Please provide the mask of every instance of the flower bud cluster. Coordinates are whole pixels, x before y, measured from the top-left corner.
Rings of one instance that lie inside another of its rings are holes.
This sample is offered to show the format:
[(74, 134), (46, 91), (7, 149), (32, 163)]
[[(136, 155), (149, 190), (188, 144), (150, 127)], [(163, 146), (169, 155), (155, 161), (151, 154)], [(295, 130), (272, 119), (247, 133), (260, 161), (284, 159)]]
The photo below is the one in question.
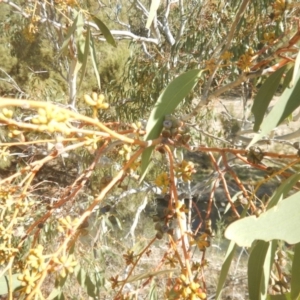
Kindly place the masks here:
[(174, 287), (170, 290), (168, 297), (168, 299), (172, 297), (172, 299), (187, 299), (191, 300), (202, 299), (207, 299), (207, 295), (203, 291), (198, 282), (192, 281), (190, 282), (184, 274), (180, 274), (182, 275), (180, 277), (175, 279), (175, 283)]
[(53, 265), (51, 269), (51, 271), (55, 272), (58, 271), (61, 277), (64, 278), (68, 275), (66, 274), (72, 273), (74, 272), (74, 268), (78, 263), (75, 259), (73, 255), (69, 255), (69, 256), (64, 255), (60, 257), (55, 257), (52, 261)]
[(126, 161), (130, 160), (131, 155), (132, 151), (132, 149), (130, 145), (124, 144), (121, 150), (119, 150), (119, 154), (124, 157)]
[(92, 97), (86, 94), (84, 95), (84, 99), (86, 103), (87, 104), (97, 109), (107, 109), (109, 108), (109, 104), (106, 102), (105, 101), (105, 96), (102, 94), (98, 94), (94, 92), (92, 93)]
[(44, 257), (42, 253), (43, 251), (43, 247), (42, 245), (38, 245), (36, 248), (32, 249), (30, 249), (29, 254), (26, 260), (27, 264), (31, 266), (32, 268), (40, 271), (45, 269), (46, 266)]
[(79, 219), (77, 218), (76, 217), (73, 221), (72, 218), (68, 215), (64, 218), (59, 218), (58, 223), (59, 221), (59, 224), (57, 228), (59, 232), (67, 233), (70, 229), (71, 231), (75, 228), (74, 227), (78, 225)]
[(191, 180), (191, 178), (192, 174), (196, 172), (195, 168), (194, 167), (194, 163), (190, 161), (183, 160), (175, 166), (176, 176), (182, 178), (184, 182)]
[(4, 119), (2, 118), (7, 119), (5, 118), (10, 119), (11, 119), (13, 115), (13, 111), (7, 108), (3, 108), (0, 112), (0, 119)]
[(64, 133), (67, 135), (71, 134), (70, 133), (70, 129), (68, 125), (68, 121), (70, 117), (68, 112), (52, 105), (48, 105), (44, 108), (40, 108), (38, 111), (38, 116), (32, 119), (32, 123), (35, 124), (39, 124), (39, 130), (43, 131), (46, 130), (50, 132), (51, 133), (56, 132), (60, 132)]
[(20, 280), (22, 285), (23, 287), (24, 285), (25, 292), (26, 294), (30, 294), (33, 289), (35, 288), (37, 279), (40, 279), (41, 275), (37, 270), (33, 270), (25, 269), (22, 274), (18, 276), (18, 280)]
[(250, 71), (252, 64), (254, 53), (253, 49), (251, 48), (250, 48), (245, 52), (247, 53), (242, 54), (239, 59), (237, 63), (238, 68), (242, 70), (244, 72), (250, 72)]
[(166, 115), (163, 124), (162, 136), (166, 138), (172, 139), (172, 140), (178, 144), (183, 144), (183, 145), (187, 144), (190, 139), (190, 135), (188, 133), (188, 129), (182, 121), (178, 119), (171, 115)]

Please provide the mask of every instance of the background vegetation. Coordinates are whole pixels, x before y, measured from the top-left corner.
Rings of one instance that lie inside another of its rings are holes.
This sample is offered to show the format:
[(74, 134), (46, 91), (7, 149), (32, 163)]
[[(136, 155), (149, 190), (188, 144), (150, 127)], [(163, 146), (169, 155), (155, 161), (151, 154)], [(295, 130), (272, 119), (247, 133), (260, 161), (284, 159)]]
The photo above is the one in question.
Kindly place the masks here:
[[(195, 1), (172, 0), (160, 1), (81, 1), (77, 0), (23, 1), (1, 0), (0, 5), (1, 40), (0, 89), (0, 292), (5, 299), (229, 299), (300, 299), (299, 242), (299, 134), (299, 80), (300, 2), (279, 0)], [(238, 290), (233, 281), (239, 275), (245, 276)]]

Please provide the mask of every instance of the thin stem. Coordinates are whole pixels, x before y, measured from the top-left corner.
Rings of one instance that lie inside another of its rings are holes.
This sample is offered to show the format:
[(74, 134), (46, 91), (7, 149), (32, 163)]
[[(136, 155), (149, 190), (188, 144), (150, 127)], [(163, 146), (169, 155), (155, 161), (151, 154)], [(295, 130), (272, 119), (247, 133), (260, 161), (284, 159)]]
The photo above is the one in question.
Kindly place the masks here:
[(164, 149), (165, 149), (169, 157), (170, 169), (170, 176), (171, 180), (170, 181), (173, 198), (175, 203), (175, 207), (177, 216), (177, 219), (179, 226), (181, 234), (182, 248), (184, 256), (186, 269), (189, 280), (192, 281), (192, 274), (191, 269), (188, 252), (188, 241), (186, 237), (187, 237), (185, 232), (186, 230), (186, 224), (183, 224), (182, 219), (182, 214), (184, 214), (184, 212), (180, 211), (180, 205), (178, 199), (177, 189), (175, 185), (175, 181), (174, 162), (174, 158), (171, 149), (166, 145), (164, 145)]

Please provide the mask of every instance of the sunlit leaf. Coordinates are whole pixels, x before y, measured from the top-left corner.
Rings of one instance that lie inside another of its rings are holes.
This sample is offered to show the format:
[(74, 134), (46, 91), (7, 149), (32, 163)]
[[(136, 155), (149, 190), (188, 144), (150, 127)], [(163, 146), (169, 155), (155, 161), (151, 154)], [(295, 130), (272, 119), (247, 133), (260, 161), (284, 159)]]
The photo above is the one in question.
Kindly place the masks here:
[(77, 265), (74, 270), (74, 274), (76, 275), (77, 280), (81, 287), (85, 288), (86, 273), (84, 269), (79, 266), (81, 265)]
[[(4, 275), (0, 277), (0, 295), (4, 295), (9, 293), (9, 277), (8, 275)], [(16, 274), (13, 274), (11, 277), (12, 286), (10, 287), (12, 291), (15, 291), (17, 289), (22, 287), (22, 282), (18, 280), (18, 276), (22, 274), (20, 273)]]
[(273, 295), (269, 295), (267, 296), (267, 300), (292, 300), (290, 293), (284, 293), (286, 294)]
[[(217, 286), (216, 297), (217, 300), (220, 299), (221, 294), (224, 284), (225, 284), (231, 263), (234, 257), (235, 249), (236, 251), (237, 245), (232, 241), (231, 241), (228, 247), (223, 264), (221, 270), (220, 275)], [(246, 214), (248, 209), (249, 208), (245, 207), (241, 215), (241, 218), (245, 217)], [(234, 196), (238, 197), (238, 193)]]
[(292, 66), (286, 73), (282, 86), (282, 90), (284, 91), (288, 86), (289, 88), (290, 82), (291, 82), (294, 71), (294, 67)]
[(274, 255), (277, 247), (277, 241), (268, 242), (258, 241), (254, 246), (251, 251), (250, 256), (248, 262), (248, 281), (249, 299), (256, 299), (265, 300), (267, 296), (267, 291), (270, 273), (272, 265), (274, 259)]
[(91, 297), (95, 297), (97, 296), (96, 293), (96, 288), (90, 277), (87, 274), (85, 282), (86, 290), (89, 296)]
[(252, 108), (252, 114), (253, 112), (255, 118), (254, 131), (258, 131), (263, 120), (268, 107), (275, 93), (278, 88), (280, 81), (284, 73), (286, 68), (284, 67), (278, 70), (270, 76), (268, 77), (264, 83), (260, 88), (256, 96), (255, 97), (254, 102)]
[(78, 55), (78, 59), (81, 63), (83, 59), (84, 48), (85, 46), (85, 38), (83, 34), (84, 26), (84, 21), (83, 17), (81, 13), (79, 13), (78, 16), (76, 31), (76, 35), (78, 48), (77, 49)]
[(256, 134), (248, 146), (248, 148), (254, 144), (276, 127), (296, 109), (300, 106), (299, 96), (300, 92), (300, 74), (298, 74), (296, 84), (291, 88), (286, 88), (285, 90), (269, 114), (265, 117), (263, 122), (261, 126), (261, 130), (260, 133)]
[(91, 35), (90, 36), (90, 51), (92, 63), (94, 69), (95, 75), (97, 80), (98, 88), (101, 89), (100, 76), (98, 70), (97, 62), (96, 57), (96, 53), (93, 39)]
[[(201, 75), (204, 70), (190, 70), (185, 73), (180, 75), (171, 82), (164, 90), (161, 94), (152, 110), (149, 118), (147, 123), (145, 141), (152, 140), (159, 137), (163, 126), (163, 121), (165, 115), (173, 113), (179, 104), (188, 94), (196, 85)], [(150, 158), (153, 151), (153, 147), (149, 147), (143, 152), (142, 156), (142, 160), (141, 167), (142, 171), (140, 179), (140, 183), (144, 179), (150, 162)]]
[(62, 294), (62, 292), (60, 288), (53, 288), (50, 294), (47, 299), (48, 300), (59, 299), (61, 294)]
[(95, 273), (96, 286), (98, 289), (104, 286), (105, 284), (105, 273), (103, 270), (102, 272), (100, 271), (96, 272)]
[(157, 10), (160, 4), (160, 0), (152, 0), (149, 13), (146, 25), (146, 28), (149, 29), (152, 23), (155, 16), (156, 16)]
[(98, 18), (94, 15), (92, 15), (92, 17), (94, 21), (98, 27), (101, 31), (103, 35), (108, 43), (115, 47), (117, 47), (115, 40), (112, 35), (110, 31), (104, 23)]
[(75, 18), (71, 27), (69, 27), (68, 31), (60, 51), (59, 54), (60, 55), (66, 51), (72, 35), (75, 31), (77, 27), (77, 25), (79, 18), (80, 13), (78, 13)]
[(157, 286), (154, 279), (153, 281), (152, 279), (151, 284), (151, 285), (148, 297), (149, 300), (158, 300), (158, 295)]
[(283, 240), (290, 244), (294, 244), (300, 242), (300, 233), (299, 229), (300, 225), (300, 204), (299, 200), (300, 192), (297, 193), (280, 202), (267, 211), (263, 213), (258, 217), (254, 216), (247, 217), (237, 221), (229, 225), (225, 232), (225, 237), (230, 240), (235, 241), (240, 246), (250, 247), (254, 240), (260, 240), (269, 241), (274, 239)]
[(297, 243), (295, 246), (294, 250), (294, 254), (292, 266), (291, 281), (291, 299), (296, 300), (296, 299), (299, 300), (300, 298), (300, 243)]
[(268, 204), (267, 209), (269, 209), (276, 205), (280, 201), (288, 195), (292, 188), (300, 179), (300, 174), (294, 174), (284, 181), (276, 190), (270, 199)]
[(289, 87), (293, 87), (295, 83), (296, 78), (299, 71), (300, 61), (300, 51), (299, 51), (296, 58), (294, 66), (292, 79), (290, 83)]
[[(57, 278), (55, 281), (55, 286), (52, 290), (50, 294), (47, 299), (48, 300), (60, 300), (65, 299), (62, 291), (62, 287), (63, 287), (68, 277), (67, 275), (66, 277), (62, 278)], [(77, 266), (75, 269), (78, 268)]]
[(226, 255), (223, 263), (222, 266), (219, 279), (218, 281), (216, 293), (216, 297), (214, 297), (218, 300), (221, 299), (221, 294), (225, 281), (226, 281), (230, 266), (231, 266), (232, 259), (234, 258), (234, 254), (237, 246), (234, 242), (231, 241), (228, 247)]
[(85, 41), (84, 54), (83, 52), (82, 63), (82, 68), (80, 80), (78, 86), (78, 90), (80, 89), (83, 79), (85, 75), (87, 65), (88, 57), (90, 46), (90, 29), (88, 26)]

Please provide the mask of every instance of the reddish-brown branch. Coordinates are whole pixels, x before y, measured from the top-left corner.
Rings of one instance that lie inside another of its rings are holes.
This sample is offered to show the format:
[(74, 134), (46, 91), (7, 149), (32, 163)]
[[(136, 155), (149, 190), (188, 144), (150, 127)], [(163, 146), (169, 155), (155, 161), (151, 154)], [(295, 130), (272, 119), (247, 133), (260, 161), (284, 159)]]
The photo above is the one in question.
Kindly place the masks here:
[(170, 171), (170, 178), (171, 192), (171, 197), (174, 198), (175, 205), (177, 217), (177, 219), (179, 226), (181, 235), (182, 247), (183, 252), (185, 261), (185, 265), (188, 278), (192, 281), (192, 274), (191, 269), (188, 252), (188, 244), (185, 243), (187, 242), (185, 229), (187, 224), (183, 224), (182, 221), (181, 214), (185, 214), (180, 209), (178, 198), (177, 189), (175, 183), (175, 182), (174, 159), (173, 154), (169, 146), (165, 145), (164, 144), (164, 148), (168, 155), (169, 159), (170, 167), (169, 165)]
[[(85, 184), (88, 179), (91, 175), (93, 170), (103, 151), (106, 147), (107, 146), (107, 142), (105, 142), (103, 146), (97, 151), (97, 155), (88, 169), (88, 171), (80, 175), (67, 190), (58, 202), (52, 206), (52, 207), (47, 213), (37, 220), (28, 228), (26, 232), (26, 236), (28, 236), (34, 228), (36, 228), (39, 224), (43, 224), (50, 217), (54, 211), (56, 209), (62, 206), (67, 202), (70, 200), (73, 200)], [(20, 243), (18, 247), (19, 247), (23, 244), (24, 238), (23, 238), (21, 243)], [(70, 195), (70, 191), (72, 191), (71, 193)]]
[[(227, 183), (226, 181), (223, 173), (218, 166), (216, 161), (214, 157), (211, 152), (208, 152), (208, 156), (209, 155), (215, 169), (218, 173), (222, 181), (226, 197), (231, 206), (232, 210), (237, 217), (238, 218), (240, 218), (240, 216), (236, 209), (232, 200), (228, 189)], [(207, 213), (206, 219), (209, 217), (208, 212)]]

